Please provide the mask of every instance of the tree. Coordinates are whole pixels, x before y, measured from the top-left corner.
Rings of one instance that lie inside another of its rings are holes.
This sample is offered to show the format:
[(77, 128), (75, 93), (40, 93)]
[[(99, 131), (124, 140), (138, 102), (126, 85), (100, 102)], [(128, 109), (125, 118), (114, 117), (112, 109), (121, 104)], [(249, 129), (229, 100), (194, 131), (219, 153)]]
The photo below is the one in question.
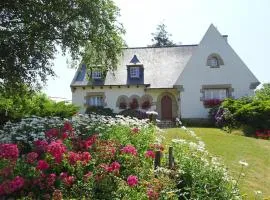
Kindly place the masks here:
[(255, 92), (255, 97), (260, 100), (270, 100), (270, 83), (267, 83), (263, 84), (263, 87)]
[(152, 33), (153, 38), (152, 40), (153, 44), (150, 46), (156, 47), (169, 46), (173, 46), (175, 45), (174, 42), (169, 39), (169, 37), (172, 35), (170, 34), (166, 31), (166, 25), (163, 23), (162, 23), (157, 26), (156, 31), (155, 33)]
[[(123, 43), (121, 36), (124, 32), (122, 25), (117, 22), (119, 11), (112, 0), (29, 0), (25, 1), (21, 0), (1, 0), (0, 5), (1, 9), (0, 16), (0, 91), (8, 87), (16, 88), (19, 85), (24, 84), (33, 87), (37, 86), (46, 81), (47, 76), (51, 76), (55, 75), (52, 67), (52, 61), (59, 45), (63, 53), (70, 53), (73, 61), (77, 61), (81, 59), (88, 64), (100, 64), (109, 68), (115, 69)], [(95, 52), (94, 56), (83, 56), (90, 52)]]

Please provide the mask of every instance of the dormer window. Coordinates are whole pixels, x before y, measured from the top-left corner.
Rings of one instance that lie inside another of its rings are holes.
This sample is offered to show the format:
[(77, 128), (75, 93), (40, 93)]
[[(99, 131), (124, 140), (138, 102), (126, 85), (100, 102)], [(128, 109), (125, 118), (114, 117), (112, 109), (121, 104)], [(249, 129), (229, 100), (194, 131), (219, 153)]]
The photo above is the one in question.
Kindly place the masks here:
[(92, 74), (92, 79), (101, 79), (102, 78), (102, 74), (101, 71), (93, 71)]
[(130, 67), (130, 77), (133, 78), (139, 78), (140, 76), (140, 72), (139, 67)]

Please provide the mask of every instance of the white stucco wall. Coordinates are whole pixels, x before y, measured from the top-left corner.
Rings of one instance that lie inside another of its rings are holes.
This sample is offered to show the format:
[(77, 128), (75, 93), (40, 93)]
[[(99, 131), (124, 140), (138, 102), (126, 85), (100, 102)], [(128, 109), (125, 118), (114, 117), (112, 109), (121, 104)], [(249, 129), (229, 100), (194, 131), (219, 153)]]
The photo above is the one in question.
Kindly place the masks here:
[(80, 106), (80, 113), (84, 113), (86, 108), (84, 105), (86, 102), (85, 98), (87, 95), (87, 93), (96, 93), (96, 92), (100, 93), (104, 93), (105, 97), (104, 104), (105, 102), (105, 107), (107, 107), (113, 109), (116, 113), (120, 111), (118, 107), (116, 107), (116, 103), (119, 96), (124, 95), (128, 96), (129, 97), (133, 95), (143, 96), (144, 92), (144, 87), (141, 86), (137, 88), (136, 86), (131, 86), (128, 88), (125, 86), (121, 86), (119, 89), (118, 86), (114, 86), (110, 89), (109, 86), (103, 86), (103, 88), (97, 86), (92, 89), (91, 87), (87, 87), (84, 89), (81, 87), (77, 87), (75, 91), (72, 94), (72, 103), (76, 105)]
[(161, 94), (171, 94), (174, 98), (174, 99), (178, 104), (178, 94), (176, 89), (150, 89), (144, 90), (146, 89), (142, 86), (141, 86), (137, 88), (137, 86), (130, 86), (129, 88), (125, 86), (121, 86), (120, 88), (114, 86), (110, 89), (109, 86), (103, 86), (103, 88), (101, 88), (97, 86), (93, 89), (90, 87), (86, 87), (84, 90), (83, 87), (77, 87), (74, 92), (73, 90), (72, 97), (72, 103), (76, 105), (80, 106), (80, 113), (84, 113), (86, 108), (84, 104), (86, 103), (85, 97), (86, 97), (88, 93), (104, 93), (105, 97), (105, 107), (111, 108), (116, 113), (120, 112), (121, 110), (116, 105), (117, 100), (119, 96), (124, 95), (128, 97), (130, 97), (133, 95), (138, 95), (140, 98), (144, 95), (150, 95), (153, 99), (153, 105), (150, 110), (157, 110), (156, 105), (158, 98)]
[[(189, 61), (176, 83), (176, 85), (183, 85), (184, 90), (181, 94), (181, 118), (207, 118), (209, 109), (205, 108), (202, 101), (200, 99), (202, 96), (201, 90), (203, 85), (217, 85), (230, 84), (233, 89), (232, 96), (236, 98), (251, 95), (255, 92), (250, 88), (250, 84), (258, 81), (243, 62), (213, 25), (210, 27)], [(216, 53), (220, 55), (224, 62), (225, 63), (218, 68), (210, 68), (207, 64), (207, 58), (211, 53)]]

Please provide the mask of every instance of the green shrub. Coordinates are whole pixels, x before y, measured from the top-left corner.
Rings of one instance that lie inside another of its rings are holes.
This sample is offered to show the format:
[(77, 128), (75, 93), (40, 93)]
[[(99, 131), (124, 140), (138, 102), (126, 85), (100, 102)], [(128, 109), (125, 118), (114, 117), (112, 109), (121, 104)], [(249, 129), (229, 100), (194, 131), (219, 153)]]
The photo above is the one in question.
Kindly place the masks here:
[(124, 110), (120, 112), (119, 111), (119, 115), (134, 117), (140, 119), (144, 119), (148, 118), (148, 117), (145, 111), (132, 109), (128, 109)]
[[(210, 109), (209, 114), (210, 119), (214, 120), (217, 125), (224, 127), (245, 127), (245, 130), (249, 130), (245, 134), (250, 135), (252, 131), (254, 135), (256, 130), (266, 130), (270, 129), (270, 84), (264, 84), (262, 89), (257, 90), (254, 97), (243, 97), (239, 99), (225, 99), (219, 107), (217, 108)], [(227, 112), (221, 112), (222, 110)]]
[(24, 95), (10, 96), (6, 96), (0, 95), (0, 126), (4, 124), (5, 122), (10, 121), (18, 121), (24, 117), (30, 116), (51, 117), (55, 116), (63, 118), (68, 118), (74, 115), (80, 108), (72, 104), (67, 104), (64, 102), (58, 102), (58, 103), (54, 101), (49, 99), (45, 94), (37, 93), (28, 93)]
[(115, 116), (115, 114), (114, 114), (112, 109), (110, 108), (105, 108), (102, 106), (91, 106), (87, 107), (87, 108), (85, 112), (85, 114), (91, 114), (95, 113), (96, 114), (108, 116)]
[(175, 174), (178, 191), (178, 199), (182, 200), (191, 199), (204, 199), (213, 200), (217, 199), (221, 200), (236, 199), (241, 199), (238, 187), (238, 180), (233, 180), (229, 175), (227, 170), (223, 164), (217, 158), (212, 156), (205, 148), (204, 142), (199, 140), (195, 133), (185, 127), (182, 127), (188, 135), (192, 137), (194, 142), (190, 142), (182, 139), (173, 139), (171, 144), (170, 144), (173, 148), (175, 164), (176, 174)]

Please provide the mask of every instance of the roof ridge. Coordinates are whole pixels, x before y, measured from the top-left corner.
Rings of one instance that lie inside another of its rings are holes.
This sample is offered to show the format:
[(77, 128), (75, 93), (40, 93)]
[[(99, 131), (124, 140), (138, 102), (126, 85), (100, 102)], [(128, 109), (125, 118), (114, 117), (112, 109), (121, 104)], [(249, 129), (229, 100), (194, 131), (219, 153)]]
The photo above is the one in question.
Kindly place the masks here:
[(198, 44), (191, 44), (187, 45), (178, 45), (166, 46), (156, 47), (152, 46), (140, 47), (126, 47), (122, 49), (139, 49), (154, 48), (167, 48), (182, 47), (189, 47), (198, 46)]

